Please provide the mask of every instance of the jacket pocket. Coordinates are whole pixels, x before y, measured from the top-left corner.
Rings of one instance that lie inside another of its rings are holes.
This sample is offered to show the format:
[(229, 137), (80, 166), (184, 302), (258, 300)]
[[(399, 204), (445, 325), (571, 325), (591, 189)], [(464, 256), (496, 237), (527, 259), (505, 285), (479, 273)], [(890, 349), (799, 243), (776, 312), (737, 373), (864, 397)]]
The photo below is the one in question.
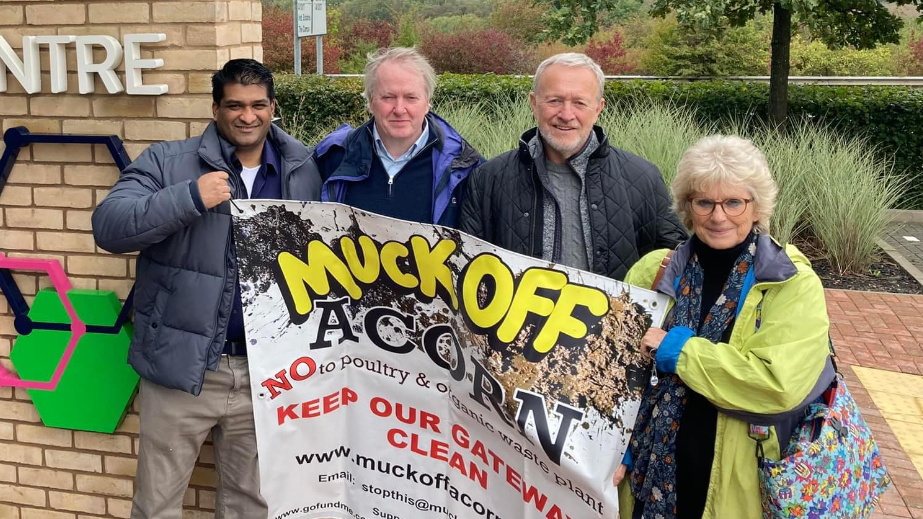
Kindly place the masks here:
[(173, 292), (163, 287), (158, 287), (154, 300), (153, 310), (147, 320), (145, 333), (142, 345), (142, 352), (148, 357), (154, 353), (157, 348), (156, 340), (162, 327), (162, 319), (168, 302)]

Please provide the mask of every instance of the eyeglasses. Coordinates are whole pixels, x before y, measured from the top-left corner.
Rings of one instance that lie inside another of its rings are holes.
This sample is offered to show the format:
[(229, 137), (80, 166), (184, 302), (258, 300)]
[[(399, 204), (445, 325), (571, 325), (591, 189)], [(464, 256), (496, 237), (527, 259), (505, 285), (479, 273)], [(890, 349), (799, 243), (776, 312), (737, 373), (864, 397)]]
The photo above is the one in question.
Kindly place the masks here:
[(708, 216), (712, 214), (717, 206), (721, 206), (724, 213), (728, 216), (734, 217), (739, 216), (745, 212), (748, 204), (753, 199), (732, 198), (721, 200), (713, 200), (705, 198), (691, 198), (690, 201), (693, 211), (697, 214), (703, 216)]

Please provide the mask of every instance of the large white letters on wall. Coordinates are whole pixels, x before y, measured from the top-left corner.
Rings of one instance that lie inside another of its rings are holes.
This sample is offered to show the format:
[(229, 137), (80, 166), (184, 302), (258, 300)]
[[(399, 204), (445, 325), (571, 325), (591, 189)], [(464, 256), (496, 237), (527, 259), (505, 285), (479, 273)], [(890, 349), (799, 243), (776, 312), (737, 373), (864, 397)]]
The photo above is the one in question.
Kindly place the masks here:
[[(0, 36), (0, 94), (7, 91), (7, 70), (21, 84), (26, 93), (33, 94), (41, 91), (40, 47), (47, 44), (50, 58), (50, 89), (52, 93), (66, 92), (68, 80), (65, 47), (72, 43), (76, 46), (78, 90), (80, 94), (95, 94), (94, 73), (99, 75), (108, 93), (113, 94), (124, 92), (131, 95), (159, 95), (167, 93), (168, 85), (143, 85), (141, 69), (155, 69), (163, 66), (163, 59), (141, 59), (140, 44), (160, 42), (166, 40), (166, 34), (155, 34), (126, 34), (121, 45), (114, 37), (101, 35), (77, 36), (66, 35), (54, 36), (22, 36), (22, 59), (17, 55), (4, 37)], [(105, 52), (105, 58), (99, 63), (94, 62), (93, 47), (101, 47)], [(125, 81), (124, 87), (115, 70), (123, 60), (124, 53)]]

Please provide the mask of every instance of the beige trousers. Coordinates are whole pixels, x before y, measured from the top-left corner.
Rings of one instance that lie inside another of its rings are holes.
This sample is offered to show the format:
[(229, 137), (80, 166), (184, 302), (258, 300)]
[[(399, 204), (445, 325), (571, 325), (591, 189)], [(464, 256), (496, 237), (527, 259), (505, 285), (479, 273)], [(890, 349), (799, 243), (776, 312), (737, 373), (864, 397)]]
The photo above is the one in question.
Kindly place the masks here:
[(141, 379), (140, 448), (131, 519), (181, 519), (183, 498), (201, 448), (208, 434), (212, 433), (215, 463), (219, 478), (215, 519), (267, 519), (268, 507), (260, 494), (259, 471), (247, 358), (222, 356), (218, 372), (206, 371), (203, 388), (199, 396), (163, 387)]

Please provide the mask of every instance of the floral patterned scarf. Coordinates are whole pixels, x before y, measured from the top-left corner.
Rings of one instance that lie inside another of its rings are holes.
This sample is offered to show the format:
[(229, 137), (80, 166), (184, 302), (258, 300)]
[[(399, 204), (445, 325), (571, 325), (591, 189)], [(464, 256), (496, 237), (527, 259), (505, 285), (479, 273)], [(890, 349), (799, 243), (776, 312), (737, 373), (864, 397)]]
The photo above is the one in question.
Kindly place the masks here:
[[(687, 398), (687, 387), (675, 373), (660, 379), (656, 386), (647, 385), (643, 396), (630, 445), (634, 464), (630, 477), (630, 487), (638, 507), (643, 506), (644, 518), (669, 519), (677, 517), (676, 498), (676, 441)], [(679, 282), (676, 303), (667, 321), (665, 330), (681, 325), (698, 331), (696, 336), (715, 342), (720, 341), (728, 325), (735, 317), (745, 279), (752, 266), (756, 247), (756, 235), (752, 234), (748, 245), (736, 260), (720, 295), (699, 327), (704, 279), (704, 270), (700, 264), (697, 255), (693, 254), (685, 268)]]

